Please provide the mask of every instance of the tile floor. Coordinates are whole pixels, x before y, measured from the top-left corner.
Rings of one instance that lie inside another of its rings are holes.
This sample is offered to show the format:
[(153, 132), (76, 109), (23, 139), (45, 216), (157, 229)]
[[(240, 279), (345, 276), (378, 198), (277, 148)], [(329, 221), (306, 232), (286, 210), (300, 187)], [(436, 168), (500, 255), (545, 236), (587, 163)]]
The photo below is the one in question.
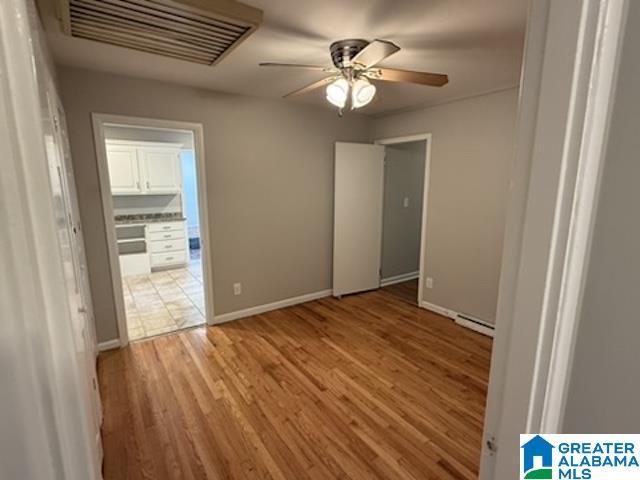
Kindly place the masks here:
[(133, 341), (189, 327), (205, 324), (205, 308), (201, 261), (199, 256), (194, 256), (187, 267), (176, 269), (153, 272), (148, 275), (127, 276), (123, 278), (123, 288), (129, 337)]

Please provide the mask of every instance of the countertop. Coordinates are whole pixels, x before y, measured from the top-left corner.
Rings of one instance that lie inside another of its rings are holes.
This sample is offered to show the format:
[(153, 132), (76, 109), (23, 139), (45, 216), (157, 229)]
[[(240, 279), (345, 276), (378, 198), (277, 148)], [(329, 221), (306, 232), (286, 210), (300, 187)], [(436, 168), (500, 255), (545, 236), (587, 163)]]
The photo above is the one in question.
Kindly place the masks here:
[(119, 215), (114, 217), (115, 223), (116, 225), (135, 224), (158, 223), (160, 222), (183, 221), (187, 219), (181, 214), (137, 214), (135, 215)]

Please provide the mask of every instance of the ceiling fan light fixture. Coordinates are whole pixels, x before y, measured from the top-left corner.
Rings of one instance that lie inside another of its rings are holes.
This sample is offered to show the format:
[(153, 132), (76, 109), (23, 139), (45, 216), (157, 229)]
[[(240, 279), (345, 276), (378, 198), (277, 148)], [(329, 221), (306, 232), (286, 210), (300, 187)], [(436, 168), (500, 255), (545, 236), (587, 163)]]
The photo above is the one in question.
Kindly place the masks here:
[[(268, 67), (296, 68), (326, 72), (330, 75), (287, 94), (283, 98), (296, 96), (322, 88), (326, 88), (326, 100), (337, 107), (341, 117), (347, 102), (352, 110), (361, 108), (372, 102), (376, 94), (376, 87), (371, 81), (408, 83), (436, 87), (441, 87), (448, 83), (448, 76), (444, 74), (407, 70), (378, 67), (379, 63), (399, 51), (400, 47), (387, 40), (376, 39), (372, 41), (360, 39), (347, 39), (337, 41), (331, 44), (330, 50), (333, 67), (319, 65), (263, 62), (258, 65)], [(162, 3), (170, 0), (153, 0)], [(94, 2), (96, 0), (72, 0)], [(187, 0), (192, 2), (197, 0)]]
[(370, 103), (374, 97), (376, 93), (376, 87), (372, 84), (365, 78), (361, 77), (354, 82), (351, 95), (352, 95), (351, 101), (352, 108), (355, 109), (363, 107)]
[(348, 97), (350, 86), (348, 81), (344, 78), (339, 78), (327, 86), (326, 91), (326, 97), (329, 102), (339, 108), (344, 108)]

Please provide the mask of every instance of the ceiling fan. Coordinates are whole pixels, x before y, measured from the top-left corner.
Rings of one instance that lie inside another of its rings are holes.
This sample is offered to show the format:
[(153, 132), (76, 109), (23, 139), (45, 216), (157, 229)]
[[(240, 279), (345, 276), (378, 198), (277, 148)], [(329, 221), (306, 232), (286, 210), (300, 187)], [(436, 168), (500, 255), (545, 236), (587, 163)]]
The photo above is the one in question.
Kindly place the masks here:
[(330, 47), (330, 51), (333, 67), (327, 67), (316, 65), (264, 62), (259, 66), (273, 67), (298, 68), (325, 71), (329, 76), (288, 94), (283, 97), (296, 96), (326, 86), (326, 97), (329, 102), (340, 109), (340, 114), (350, 98), (351, 110), (363, 107), (371, 102), (375, 95), (376, 89), (371, 80), (412, 83), (439, 87), (448, 83), (448, 75), (377, 67), (378, 63), (399, 51), (400, 47), (389, 41), (376, 39), (371, 42), (360, 39), (347, 39), (334, 42)]

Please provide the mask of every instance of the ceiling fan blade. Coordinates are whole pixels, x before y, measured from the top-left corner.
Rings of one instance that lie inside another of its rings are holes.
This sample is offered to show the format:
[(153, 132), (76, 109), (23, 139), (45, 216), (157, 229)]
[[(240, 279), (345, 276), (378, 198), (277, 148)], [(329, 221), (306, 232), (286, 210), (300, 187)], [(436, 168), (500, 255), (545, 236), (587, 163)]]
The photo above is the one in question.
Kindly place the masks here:
[(383, 68), (375, 68), (366, 72), (366, 76), (373, 79), (394, 82), (403, 82), (419, 84), (423, 85), (440, 87), (448, 83), (448, 77), (446, 74), (442, 74), (395, 69)]
[(383, 40), (374, 40), (358, 53), (351, 61), (352, 64), (357, 65), (363, 68), (367, 68), (371, 67), (400, 50), (400, 47), (391, 42)]
[(328, 77), (317, 81), (299, 89), (284, 95), (284, 98), (300, 95), (327, 85), (336, 79), (334, 77)]
[(294, 68), (298, 68), (314, 70), (323, 71), (331, 71), (335, 70), (335, 68), (316, 65), (300, 64), (283, 63), (271, 62), (261, 62), (258, 66), (265, 67), (273, 67)]

